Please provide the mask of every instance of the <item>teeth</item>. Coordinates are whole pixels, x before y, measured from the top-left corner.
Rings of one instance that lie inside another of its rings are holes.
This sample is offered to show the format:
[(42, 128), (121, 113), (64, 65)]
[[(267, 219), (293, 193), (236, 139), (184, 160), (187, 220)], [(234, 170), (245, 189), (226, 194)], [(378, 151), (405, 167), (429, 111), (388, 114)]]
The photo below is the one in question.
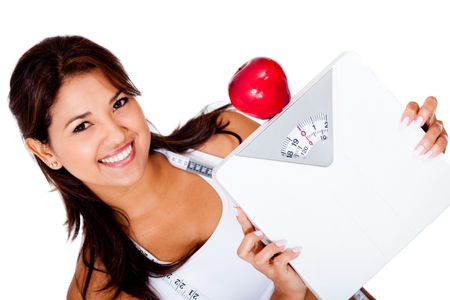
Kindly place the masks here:
[(121, 152), (113, 156), (100, 160), (101, 162), (106, 163), (115, 163), (123, 160), (131, 153), (132, 149), (132, 145), (130, 144), (128, 147)]

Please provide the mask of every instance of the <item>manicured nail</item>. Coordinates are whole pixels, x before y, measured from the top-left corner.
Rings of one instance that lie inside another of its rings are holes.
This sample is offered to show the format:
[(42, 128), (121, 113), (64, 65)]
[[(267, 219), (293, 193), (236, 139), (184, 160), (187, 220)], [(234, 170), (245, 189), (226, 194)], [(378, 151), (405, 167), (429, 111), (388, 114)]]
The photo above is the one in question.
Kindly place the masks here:
[(278, 246), (278, 247), (283, 248), (286, 246), (287, 241), (283, 239), (284, 240), (279, 240), (274, 243)]
[(292, 251), (292, 252), (296, 253), (300, 253), (302, 251), (302, 247), (295, 247), (291, 249)]
[(403, 128), (407, 127), (410, 123), (410, 119), (407, 115), (402, 121), (402, 123), (401, 123)]
[(420, 145), (418, 146), (417, 146), (414, 152), (415, 157), (416, 156), (419, 156), (424, 150), (425, 149), (424, 146)]
[(430, 149), (424, 156), (425, 159), (429, 159), (433, 153)]
[(415, 125), (418, 127), (422, 127), (424, 122), (424, 118), (422, 116), (418, 116), (415, 120)]
[(263, 236), (263, 233), (261, 231), (257, 230), (258, 231), (254, 231), (254, 234), (259, 237)]

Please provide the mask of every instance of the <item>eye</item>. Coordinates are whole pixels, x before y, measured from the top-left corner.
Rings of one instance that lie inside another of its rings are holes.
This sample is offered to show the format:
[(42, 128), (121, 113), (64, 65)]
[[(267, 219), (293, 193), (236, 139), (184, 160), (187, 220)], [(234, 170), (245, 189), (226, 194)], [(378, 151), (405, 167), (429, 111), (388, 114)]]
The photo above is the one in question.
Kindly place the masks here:
[(116, 101), (113, 105), (113, 109), (116, 110), (122, 107), (127, 103), (129, 99), (126, 97), (124, 97)]
[(83, 131), (88, 128), (90, 127), (90, 125), (88, 126), (87, 127), (88, 123), (87, 121), (83, 122), (74, 128), (73, 132), (76, 133)]

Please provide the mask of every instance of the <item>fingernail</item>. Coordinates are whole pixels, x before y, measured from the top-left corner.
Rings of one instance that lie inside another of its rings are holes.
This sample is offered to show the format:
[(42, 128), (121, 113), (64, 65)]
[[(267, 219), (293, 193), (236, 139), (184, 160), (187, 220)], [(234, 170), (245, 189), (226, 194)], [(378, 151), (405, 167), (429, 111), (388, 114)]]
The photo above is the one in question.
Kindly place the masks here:
[(300, 253), (301, 252), (303, 248), (301, 247), (295, 247), (291, 249), (292, 251), (292, 252), (296, 253)]
[(274, 243), (278, 246), (278, 247), (283, 248), (286, 246), (287, 241), (283, 239), (284, 240), (279, 240)]
[(235, 216), (239, 216), (239, 209), (238, 211), (237, 207), (232, 207), (234, 208)]
[(424, 118), (422, 116), (418, 116), (415, 120), (415, 124), (418, 128), (419, 127), (423, 126), (424, 120)]
[(417, 146), (414, 152), (415, 157), (416, 156), (419, 156), (424, 150), (425, 149), (424, 146), (420, 145), (418, 146)]
[(402, 125), (403, 128), (407, 127), (410, 123), (410, 119), (407, 115), (402, 121), (401, 125)]
[(429, 159), (431, 156), (433, 152), (431, 151), (433, 150), (429, 150), (424, 156), (425, 159)]
[(258, 231), (254, 231), (254, 234), (259, 237), (263, 236), (263, 233), (261, 231), (257, 230)]

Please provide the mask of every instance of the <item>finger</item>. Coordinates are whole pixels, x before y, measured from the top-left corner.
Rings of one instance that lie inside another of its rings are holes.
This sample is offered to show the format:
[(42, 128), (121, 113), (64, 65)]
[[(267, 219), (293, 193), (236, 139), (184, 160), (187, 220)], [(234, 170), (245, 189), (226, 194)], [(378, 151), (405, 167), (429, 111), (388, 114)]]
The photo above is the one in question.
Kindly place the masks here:
[(434, 96), (429, 96), (424, 102), (417, 115), (415, 120), (415, 124), (419, 127), (421, 127), (425, 124), (431, 124), (430, 122), (435, 114), (437, 106), (437, 100)]
[(269, 268), (272, 263), (272, 258), (276, 255), (282, 252), (285, 248), (286, 244), (286, 240), (280, 240), (278, 241), (269, 243), (258, 253), (254, 256), (254, 263), (257, 268), (258, 269), (264, 273), (265, 269)]
[[(427, 126), (427, 128), (435, 122), (437, 121), (436, 116), (436, 114), (434, 113), (428, 122), (425, 123), (423, 127), (426, 126)], [(429, 129), (424, 130), (426, 131)]]
[(236, 211), (236, 217), (241, 226), (244, 233), (245, 234), (251, 233), (251, 232), (255, 231), (255, 229), (251, 222), (249, 220), (245, 213), (240, 207), (237, 206), (235, 207)]
[(286, 268), (291, 268), (288, 264), (288, 263), (296, 258), (300, 255), (302, 248), (300, 247), (294, 247), (296, 248), (289, 249), (284, 251), (279, 255), (274, 258), (272, 264), (277, 268), (281, 270), (281, 271)]
[(448, 136), (445, 134), (441, 134), (432, 147), (426, 155), (427, 158), (433, 158), (444, 152), (445, 149), (448, 143)]
[[(438, 120), (432, 124), (422, 139), (416, 147), (414, 151), (416, 155), (420, 155), (426, 153), (426, 157), (432, 154), (429, 152), (443, 131), (443, 122)], [(442, 152), (442, 148), (440, 152)]]
[(412, 101), (408, 103), (401, 117), (401, 122), (405, 127), (409, 125), (413, 121), (414, 121), (420, 108), (418, 104), (417, 103)]
[(245, 235), (237, 251), (237, 255), (241, 258), (251, 263), (252, 263), (254, 258), (255, 254), (259, 252), (264, 246), (261, 241), (264, 237), (264, 234), (260, 231), (255, 231), (249, 233)]

